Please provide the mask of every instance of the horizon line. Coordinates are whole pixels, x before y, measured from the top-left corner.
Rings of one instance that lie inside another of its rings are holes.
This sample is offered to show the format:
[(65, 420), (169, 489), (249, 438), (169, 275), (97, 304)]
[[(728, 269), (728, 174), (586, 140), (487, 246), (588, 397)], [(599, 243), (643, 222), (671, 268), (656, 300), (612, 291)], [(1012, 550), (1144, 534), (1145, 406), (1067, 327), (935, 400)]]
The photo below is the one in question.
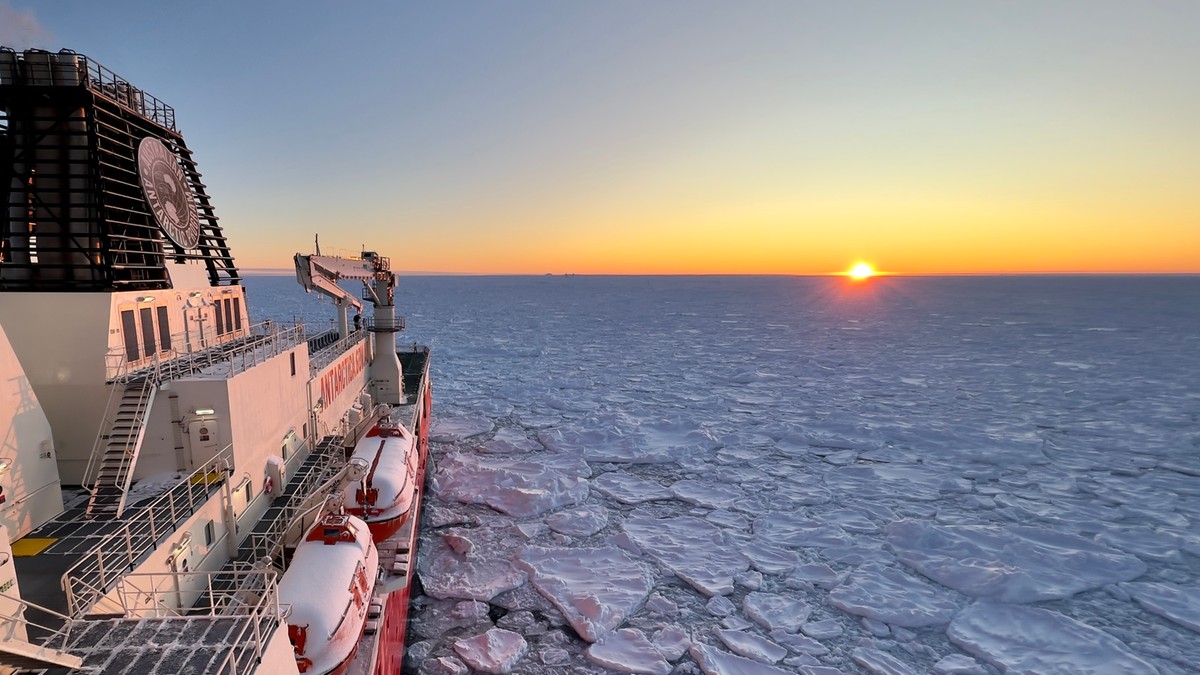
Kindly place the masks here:
[[(728, 277), (764, 277), (768, 276), (787, 277), (849, 277), (846, 271), (810, 273), (762, 272), (651, 272), (629, 273), (594, 272), (577, 273), (567, 272), (456, 272), (401, 270), (395, 273), (401, 276), (501, 276), (524, 277), (642, 277), (646, 276), (697, 277), (723, 276)], [(1117, 276), (1172, 277), (1200, 276), (1200, 271), (1184, 272), (1134, 272), (1112, 271), (1090, 272), (1066, 271), (1010, 272), (916, 272), (912, 273), (877, 271), (871, 278), (900, 277), (1026, 277), (1049, 276)], [(241, 271), (248, 276), (291, 276), (295, 270), (286, 268), (246, 268)]]

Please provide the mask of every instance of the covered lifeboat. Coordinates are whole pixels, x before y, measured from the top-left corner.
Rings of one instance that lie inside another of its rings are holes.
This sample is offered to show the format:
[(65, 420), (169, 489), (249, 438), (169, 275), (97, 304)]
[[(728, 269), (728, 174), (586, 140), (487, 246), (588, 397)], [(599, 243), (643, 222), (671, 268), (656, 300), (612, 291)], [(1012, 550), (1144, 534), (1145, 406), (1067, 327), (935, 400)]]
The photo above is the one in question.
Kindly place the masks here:
[(356, 445), (350, 461), (365, 462), (366, 472), (362, 480), (348, 485), (345, 490), (343, 503), (346, 511), (364, 520), (370, 529), (375, 541), (384, 541), (398, 531), (408, 519), (414, 503), (419, 459), (413, 435), (401, 425), (378, 425), (370, 430)]
[(293, 646), (298, 670), (307, 675), (343, 674), (354, 656), (364, 628), (368, 609), (378, 574), (378, 554), (366, 524), (356, 517), (343, 515), (327, 515), (317, 522), (297, 547), (292, 560), (278, 585), (280, 603), (287, 608), (288, 635)]

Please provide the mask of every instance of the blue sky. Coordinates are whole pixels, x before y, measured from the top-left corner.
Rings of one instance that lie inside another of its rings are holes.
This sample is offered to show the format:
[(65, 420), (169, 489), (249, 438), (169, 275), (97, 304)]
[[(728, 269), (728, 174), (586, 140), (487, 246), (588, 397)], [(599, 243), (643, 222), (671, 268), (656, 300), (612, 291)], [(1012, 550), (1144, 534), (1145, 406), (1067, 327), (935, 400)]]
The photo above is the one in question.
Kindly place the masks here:
[(376, 248), (407, 269), (480, 272), (829, 272), (864, 258), (893, 271), (1200, 271), (1200, 208), (1191, 193), (1200, 182), (1200, 97), (1193, 65), (1200, 62), (1200, 3), (1188, 2), (575, 2), (113, 2), (0, 0), (0, 42), (19, 47), (70, 48), (88, 55), (173, 106), (243, 267), (282, 267), (320, 231), (324, 248)]

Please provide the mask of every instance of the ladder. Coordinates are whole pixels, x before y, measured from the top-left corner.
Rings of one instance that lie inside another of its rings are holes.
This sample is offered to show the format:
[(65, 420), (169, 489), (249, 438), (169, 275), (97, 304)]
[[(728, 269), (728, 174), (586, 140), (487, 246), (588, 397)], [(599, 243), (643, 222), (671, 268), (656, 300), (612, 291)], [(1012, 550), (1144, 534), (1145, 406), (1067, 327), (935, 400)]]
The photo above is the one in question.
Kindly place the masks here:
[[(137, 460), (145, 433), (145, 426), (158, 385), (158, 378), (151, 376), (136, 379), (126, 383), (113, 416), (106, 415), (106, 430), (98, 438), (89, 467), (89, 477), (91, 481), (91, 493), (86, 511), (89, 518), (105, 515), (118, 519), (124, 511)], [(92, 476), (92, 466), (96, 470)]]

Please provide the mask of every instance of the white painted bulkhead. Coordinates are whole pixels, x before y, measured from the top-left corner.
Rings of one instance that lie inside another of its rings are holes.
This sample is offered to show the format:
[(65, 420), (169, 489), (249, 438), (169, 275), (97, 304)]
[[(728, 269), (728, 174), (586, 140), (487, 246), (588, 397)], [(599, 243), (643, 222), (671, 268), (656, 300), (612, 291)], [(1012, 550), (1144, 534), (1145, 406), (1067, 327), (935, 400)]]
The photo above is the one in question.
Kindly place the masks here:
[(63, 510), (63, 502), (51, 427), (28, 380), (4, 332), (0, 329), (0, 526), (6, 526), (8, 536), (18, 540)]
[(0, 293), (0, 322), (53, 431), (54, 448), (60, 477), (64, 484), (80, 484), (92, 449), (108, 397), (109, 388), (105, 383), (105, 352), (109, 343), (108, 335), (112, 305), (110, 295), (90, 293)]
[[(244, 289), (238, 286), (204, 287), (189, 289), (107, 293), (0, 293), (0, 321), (54, 431), (54, 442), (60, 476), (64, 484), (81, 484), (114, 387), (104, 383), (124, 369), (133, 370), (214, 347), (249, 334), (250, 328), (244, 300)], [(55, 313), (53, 322), (32, 319), (45, 316), (51, 306)]]

